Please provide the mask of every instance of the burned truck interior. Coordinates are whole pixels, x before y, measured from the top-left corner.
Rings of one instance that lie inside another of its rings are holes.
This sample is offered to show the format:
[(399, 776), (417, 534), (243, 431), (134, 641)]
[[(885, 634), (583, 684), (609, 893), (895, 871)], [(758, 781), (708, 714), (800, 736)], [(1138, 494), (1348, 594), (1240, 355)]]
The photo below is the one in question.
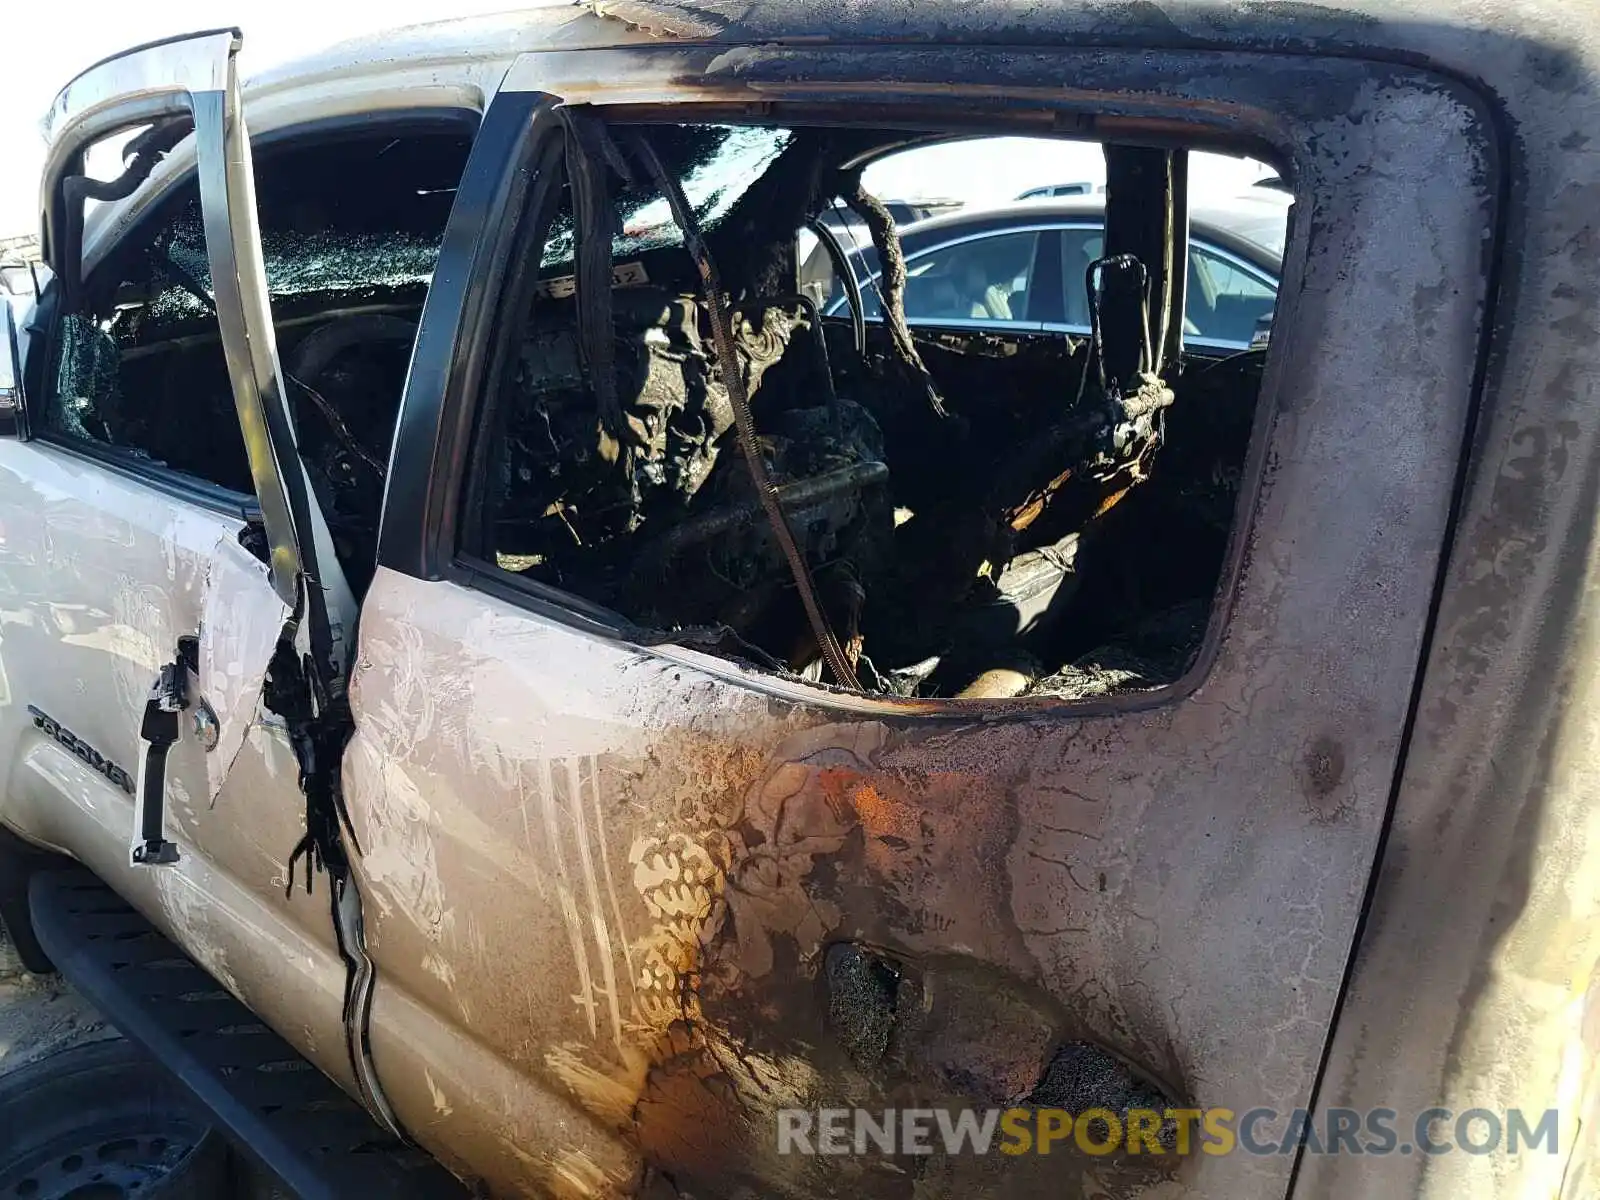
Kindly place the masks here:
[[(1202, 356), (1183, 346), (1186, 151), (1108, 144), (1104, 252), (1090, 261), (1056, 252), (974, 255), (909, 280), (891, 209), (861, 182), (876, 157), (951, 136), (943, 130), (615, 122), (573, 105), (541, 163), (501, 302), (463, 510), (463, 555), (520, 587), (606, 613), (632, 641), (690, 645), (755, 669), (891, 698), (1100, 697), (1175, 683), (1199, 654), (1230, 544), (1266, 350)], [(372, 575), (389, 452), (421, 307), (471, 136), (457, 127), (359, 133), (257, 154), (258, 204), (280, 356), (301, 450), (349, 579), (359, 594)], [(197, 190), (180, 184), (64, 304), (43, 433), (88, 442), (246, 494), (252, 487), (214, 316)], [(1092, 316), (1089, 336), (970, 319), (1022, 313), (1026, 293), (1052, 288)], [(829, 253), (850, 303), (826, 318), (799, 285), (797, 232), (806, 228)], [(907, 286), (947, 304), (949, 324), (906, 321)], [(883, 276), (858, 280), (846, 258), (852, 240), (871, 241)], [(847, 239), (818, 219), (845, 216)]]
[[(1103, 255), (1089, 262), (1050, 252), (979, 254), (908, 280), (891, 212), (860, 180), (875, 155), (945, 136), (939, 132), (727, 125), (625, 125), (567, 108), (564, 145), (538, 168), (551, 185), (538, 192), (507, 292), (465, 519), (468, 552), (551, 595), (577, 596), (625, 619), (635, 639), (683, 642), (765, 670), (884, 696), (998, 698), (1033, 695), (1084, 698), (1165, 686), (1182, 677), (1200, 649), (1234, 521), (1265, 351), (1205, 358), (1184, 353), (1181, 330), (1184, 241), (1184, 151), (1120, 147), (1106, 155), (1113, 195)], [(842, 212), (887, 265), (881, 279), (858, 280), (840, 256), (849, 317), (826, 316), (797, 288), (796, 230), (809, 226), (837, 253), (840, 240), (815, 219)], [(924, 298), (944, 291), (957, 318), (1021, 311), (1029, 291), (1087, 292), (1093, 337), (968, 321), (907, 325), (907, 282)]]

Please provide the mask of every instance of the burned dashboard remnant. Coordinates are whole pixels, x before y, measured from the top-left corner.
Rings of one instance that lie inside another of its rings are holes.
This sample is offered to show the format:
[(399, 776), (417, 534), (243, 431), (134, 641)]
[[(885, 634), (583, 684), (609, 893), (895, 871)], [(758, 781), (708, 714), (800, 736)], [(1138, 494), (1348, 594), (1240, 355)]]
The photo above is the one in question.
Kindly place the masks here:
[[(641, 640), (682, 640), (768, 670), (888, 696), (998, 698), (1025, 695), (1093, 696), (1172, 683), (1192, 662), (1219, 577), (1256, 399), (1260, 353), (1224, 359), (1164, 351), (1172, 312), (1151, 312), (1152, 271), (1138, 254), (1097, 255), (1088, 274), (1053, 231), (1040, 227), (999, 255), (978, 245), (958, 256), (903, 258), (889, 208), (863, 188), (861, 167), (876, 147), (904, 149), (906, 133), (732, 126), (609, 125), (593, 112), (569, 110), (562, 152), (547, 158), (503, 313), (490, 385), (491, 430), (475, 457), (481, 520), (466, 549), (556, 599), (570, 594), (613, 614)], [(895, 269), (851, 280), (849, 309), (824, 317), (810, 295), (798, 295), (797, 230), (843, 211), (856, 225), (828, 232), (836, 262), (867, 245)], [(907, 297), (949, 296), (949, 319), (907, 318)], [(1058, 310), (1092, 314), (1083, 331), (1018, 319), (1051, 308)], [(1124, 229), (1158, 206), (1133, 202)], [(1192, 389), (1207, 412), (1181, 418)], [(1156, 301), (1182, 303), (1182, 290), (1164, 285)], [(1176, 547), (1166, 530), (1203, 529)], [(1164, 263), (1185, 260), (1183, 243), (1166, 247)]]

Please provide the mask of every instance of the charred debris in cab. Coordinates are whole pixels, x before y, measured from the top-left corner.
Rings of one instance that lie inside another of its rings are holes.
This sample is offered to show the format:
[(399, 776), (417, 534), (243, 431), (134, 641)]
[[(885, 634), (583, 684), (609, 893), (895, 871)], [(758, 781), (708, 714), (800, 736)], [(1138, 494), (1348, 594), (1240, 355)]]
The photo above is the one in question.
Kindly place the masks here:
[[(1095, 336), (906, 325), (906, 270), (892, 216), (861, 185), (859, 164), (880, 147), (905, 146), (905, 132), (711, 125), (608, 125), (591, 110), (567, 109), (565, 147), (540, 167), (554, 173), (520, 280), (515, 280), (491, 385), (497, 430), (478, 451), (475, 474), (485, 500), (476, 553), (505, 570), (619, 613), (635, 638), (689, 643), (767, 670), (894, 696), (1095, 696), (1173, 683), (1196, 656), (1224, 559), (1260, 378), (1260, 354), (1191, 361), (1180, 350), (1184, 153), (1107, 147), (1112, 179), (1133, 180), (1110, 198), (1106, 253), (1076, 285), (1090, 288)], [(874, 288), (884, 320), (825, 319), (796, 289), (796, 231), (821, 212), (849, 205), (887, 269)]]

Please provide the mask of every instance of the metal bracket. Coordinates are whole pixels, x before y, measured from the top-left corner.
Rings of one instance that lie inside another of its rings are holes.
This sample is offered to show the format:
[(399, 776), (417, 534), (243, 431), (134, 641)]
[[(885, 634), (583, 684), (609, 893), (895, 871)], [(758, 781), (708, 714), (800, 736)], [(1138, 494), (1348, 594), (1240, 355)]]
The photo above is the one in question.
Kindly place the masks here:
[(164, 837), (165, 797), (165, 768), (167, 753), (179, 737), (179, 713), (189, 707), (188, 678), (185, 650), (181, 643), (174, 661), (163, 666), (151, 690), (143, 715), (140, 737), (144, 742), (135, 801), (135, 830), (130, 849), (130, 861), (133, 866), (161, 866), (175, 864), (180, 858), (177, 845)]

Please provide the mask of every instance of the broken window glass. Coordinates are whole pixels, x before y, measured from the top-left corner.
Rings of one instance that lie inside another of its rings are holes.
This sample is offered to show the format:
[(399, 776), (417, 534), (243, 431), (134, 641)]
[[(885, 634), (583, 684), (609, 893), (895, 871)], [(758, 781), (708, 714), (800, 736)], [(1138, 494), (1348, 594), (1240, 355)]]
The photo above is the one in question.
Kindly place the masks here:
[[(793, 139), (788, 131), (764, 128), (680, 125), (655, 127), (655, 138), (672, 160), (690, 204), (704, 228), (716, 228), (755, 181), (763, 175)], [(613, 235), (613, 257), (618, 260), (647, 251), (682, 245), (682, 233), (672, 219), (666, 199), (647, 179), (622, 179), (613, 197), (617, 219)], [(547, 270), (573, 264), (576, 232), (572, 209), (564, 208), (556, 217), (541, 254), (541, 266)]]
[[(277, 301), (309, 296), (321, 301), (357, 302), (385, 297), (408, 288), (425, 288), (430, 281), (439, 249), (439, 238), (401, 230), (368, 233), (334, 229), (300, 233), (268, 228), (262, 230), (262, 249), (269, 292)], [(199, 317), (213, 309), (213, 292), (201, 216), (197, 201), (169, 226), (165, 243), (152, 248), (154, 280), (162, 285), (151, 303), (149, 316), (158, 321)]]
[[(385, 466), (412, 341), (471, 137), (463, 131), (436, 129), (399, 134), (377, 131), (354, 137), (309, 137), (264, 147), (256, 154), (257, 200), (266, 273), (280, 352), (303, 455), (353, 580), (369, 575)], [(198, 193), (192, 176), (179, 184), (107, 256), (84, 287), (84, 311), (64, 315), (57, 329), (55, 387), (45, 403), (44, 426), (53, 435), (110, 447), (127, 460), (172, 470), (246, 494), (253, 490), (219, 333)]]

